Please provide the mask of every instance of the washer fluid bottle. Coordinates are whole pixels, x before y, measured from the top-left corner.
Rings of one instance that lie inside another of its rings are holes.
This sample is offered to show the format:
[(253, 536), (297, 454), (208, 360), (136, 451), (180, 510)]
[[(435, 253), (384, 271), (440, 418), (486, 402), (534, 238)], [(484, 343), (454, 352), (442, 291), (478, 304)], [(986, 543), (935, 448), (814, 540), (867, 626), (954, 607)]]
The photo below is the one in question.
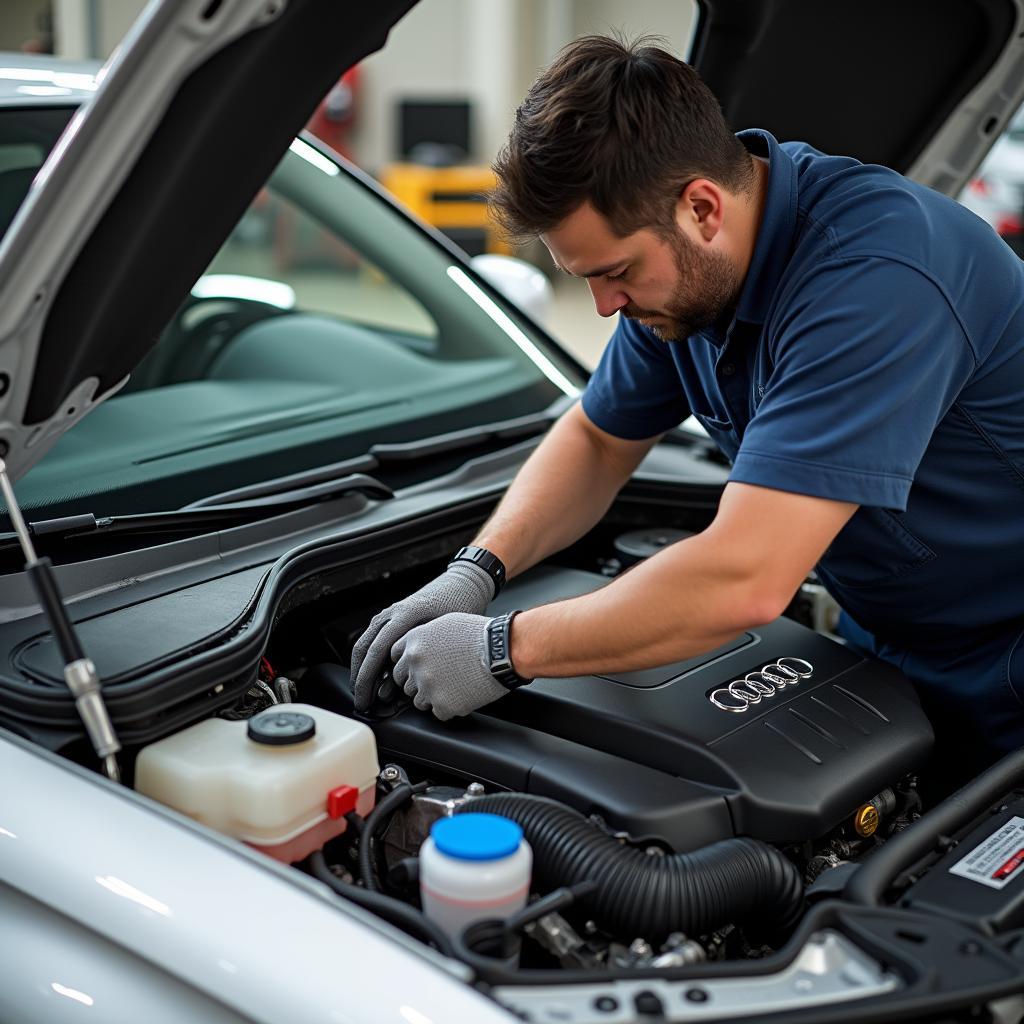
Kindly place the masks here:
[(463, 813), (436, 821), (420, 850), (420, 889), (423, 911), (450, 936), (459, 935), (470, 923), (487, 918), (507, 918), (525, 905), (529, 894), (532, 863), (532, 851), (517, 823), (498, 815), (486, 813)]
[(344, 815), (354, 810), (365, 817), (374, 806), (378, 762), (374, 735), (366, 725), (315, 706), (289, 703), (265, 710), (245, 721), (210, 718), (143, 748), (136, 761), (136, 790), (286, 863), (301, 860), (347, 828)]

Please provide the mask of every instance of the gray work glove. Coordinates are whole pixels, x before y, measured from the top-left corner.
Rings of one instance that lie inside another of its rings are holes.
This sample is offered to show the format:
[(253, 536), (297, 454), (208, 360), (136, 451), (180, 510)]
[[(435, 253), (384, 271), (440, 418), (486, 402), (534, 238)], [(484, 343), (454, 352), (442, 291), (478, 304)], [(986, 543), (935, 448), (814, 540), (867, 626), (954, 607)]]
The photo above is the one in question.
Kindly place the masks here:
[(393, 646), (391, 654), (396, 662), (392, 677), (414, 701), (414, 705), (421, 710), (431, 710), (439, 721), (465, 715), (509, 692), (489, 671), (486, 649), (486, 629), (490, 618), (480, 615), (452, 612), (410, 631)]
[(494, 582), (486, 571), (472, 562), (461, 561), (451, 564), (444, 573), (408, 597), (384, 609), (375, 616), (353, 648), (351, 666), (355, 707), (357, 711), (365, 711), (371, 704), (375, 685), (388, 662), (392, 646), (410, 630), (440, 616), (453, 612), (482, 613), (494, 595)]

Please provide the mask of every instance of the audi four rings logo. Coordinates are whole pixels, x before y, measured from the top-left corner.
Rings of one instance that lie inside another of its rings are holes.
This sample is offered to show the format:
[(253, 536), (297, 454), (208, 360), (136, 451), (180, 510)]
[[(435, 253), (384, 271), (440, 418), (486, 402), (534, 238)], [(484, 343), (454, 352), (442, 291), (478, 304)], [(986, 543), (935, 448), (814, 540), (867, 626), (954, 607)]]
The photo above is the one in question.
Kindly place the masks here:
[(796, 684), (802, 679), (810, 677), (813, 672), (813, 664), (803, 659), (792, 657), (783, 657), (774, 662), (731, 682), (727, 686), (716, 689), (709, 696), (710, 703), (723, 710), (736, 713), (746, 712), (750, 706), (759, 703), (762, 699), (774, 696), (777, 691)]

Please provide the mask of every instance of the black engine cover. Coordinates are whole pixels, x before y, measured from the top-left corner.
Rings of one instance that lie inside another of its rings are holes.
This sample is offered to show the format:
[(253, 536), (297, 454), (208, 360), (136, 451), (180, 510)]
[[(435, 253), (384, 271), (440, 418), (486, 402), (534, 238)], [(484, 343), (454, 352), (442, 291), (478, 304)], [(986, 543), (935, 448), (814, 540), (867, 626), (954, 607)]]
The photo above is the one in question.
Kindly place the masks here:
[[(748, 835), (779, 843), (817, 838), (853, 814), (859, 806), (921, 764), (933, 744), (933, 733), (909, 681), (891, 667), (860, 655), (784, 617), (706, 655), (659, 669), (604, 677), (539, 680), (457, 723), (441, 723), (413, 709), (373, 726), (383, 752), (519, 790), (557, 796), (586, 813), (600, 812), (613, 824), (639, 835), (661, 835), (679, 850), (731, 835)], [(814, 667), (810, 676), (734, 714), (717, 707), (708, 698), (715, 689), (786, 656), (804, 659)], [(595, 574), (544, 566), (511, 583), (492, 607), (495, 611), (529, 607), (593, 590), (607, 582)], [(347, 673), (329, 670), (329, 687), (347, 711)]]

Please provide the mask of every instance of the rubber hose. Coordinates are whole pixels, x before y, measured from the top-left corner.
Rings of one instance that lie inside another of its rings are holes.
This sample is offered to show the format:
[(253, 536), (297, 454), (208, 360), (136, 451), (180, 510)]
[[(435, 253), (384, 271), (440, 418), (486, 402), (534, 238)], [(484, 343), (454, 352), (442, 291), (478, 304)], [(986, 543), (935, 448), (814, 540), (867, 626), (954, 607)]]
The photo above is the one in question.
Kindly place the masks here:
[(500, 919), (488, 918), (472, 922), (453, 938), (453, 945), (457, 957), (476, 969), (483, 965), (488, 968), (493, 966), (492, 960), (508, 960), (517, 954), (519, 939), (519, 932), (528, 924), (532, 923), (549, 914), (560, 912), (597, 890), (595, 884), (588, 881), (574, 887), (562, 887), (529, 904), (507, 918)]
[(600, 924), (619, 936), (661, 939), (674, 932), (705, 934), (727, 924), (769, 922), (772, 932), (788, 933), (803, 911), (803, 881), (796, 867), (778, 850), (756, 838), (732, 838), (716, 842), (692, 852), (657, 856), (620, 844), (575, 810), (548, 798), (517, 794), (498, 794), (474, 799), (455, 813), (495, 813), (520, 824), (534, 855), (534, 888), (546, 889), (593, 880), (598, 890), (584, 901)]
[(415, 908), (399, 900), (381, 893), (369, 891), (346, 883), (334, 876), (327, 865), (322, 851), (318, 850), (310, 855), (309, 863), (315, 877), (326, 884), (338, 895), (376, 914), (415, 937), (432, 944), (445, 956), (454, 957), (454, 950), (448, 937), (436, 924)]
[(379, 888), (373, 865), (374, 847), (377, 832), (387, 823), (391, 814), (409, 800), (414, 792), (414, 787), (405, 782), (401, 782), (377, 804), (364, 821), (360, 839), (358, 863), (361, 881), (367, 890), (377, 892)]

